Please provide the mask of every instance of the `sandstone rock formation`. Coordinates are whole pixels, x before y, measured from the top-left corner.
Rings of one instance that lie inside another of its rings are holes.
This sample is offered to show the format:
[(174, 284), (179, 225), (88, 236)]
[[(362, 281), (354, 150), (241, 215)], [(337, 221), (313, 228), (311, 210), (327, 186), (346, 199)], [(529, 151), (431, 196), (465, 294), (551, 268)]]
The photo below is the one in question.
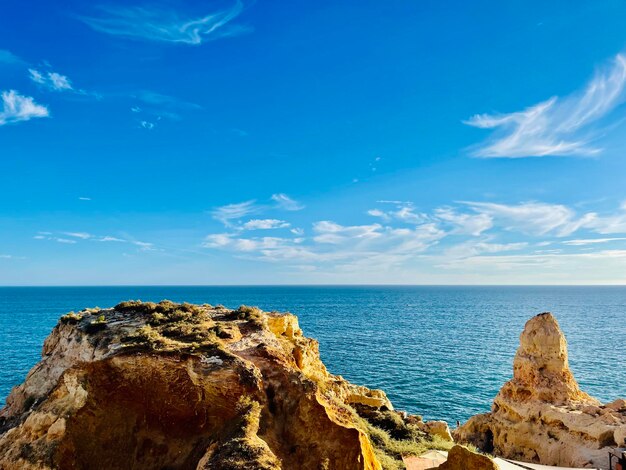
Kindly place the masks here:
[(490, 413), (474, 416), (455, 432), (455, 438), (463, 442), (470, 442), (484, 450), (506, 458), (549, 465), (606, 468), (608, 447), (623, 443), (626, 436), (626, 402), (621, 400), (605, 405), (581, 391), (569, 368), (566, 340), (554, 316), (549, 313), (543, 313), (528, 321), (520, 338), (520, 345), (514, 360), (513, 379), (505, 384), (496, 397)]
[(487, 456), (474, 453), (462, 446), (456, 445), (449, 451), (447, 461), (438, 467), (439, 470), (466, 470), (470, 469), (475, 470), (498, 470), (499, 466)]
[(223, 307), (199, 306), (165, 301), (158, 303), (125, 302), (111, 309), (65, 314), (45, 342), (41, 361), (31, 370), (24, 383), (13, 390), (0, 414), (0, 469), (169, 469), (361, 469), (402, 468), (402, 454), (419, 452), (431, 448), (450, 448), (450, 444), (421, 430), (421, 419), (394, 411), (384, 392), (360, 387), (328, 372), (319, 357), (317, 342), (302, 335), (295, 315), (268, 313), (245, 306), (233, 311)]

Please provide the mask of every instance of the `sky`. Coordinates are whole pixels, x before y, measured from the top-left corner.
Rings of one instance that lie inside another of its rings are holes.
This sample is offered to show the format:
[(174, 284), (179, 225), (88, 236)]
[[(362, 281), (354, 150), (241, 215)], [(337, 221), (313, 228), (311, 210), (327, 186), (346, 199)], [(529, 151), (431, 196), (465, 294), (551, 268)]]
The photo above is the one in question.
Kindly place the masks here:
[(152, 1), (4, 0), (0, 9), (0, 285), (247, 284), (626, 284), (626, 3), (620, 0), (400, 1), (347, 0), (270, 2), (266, 0)]

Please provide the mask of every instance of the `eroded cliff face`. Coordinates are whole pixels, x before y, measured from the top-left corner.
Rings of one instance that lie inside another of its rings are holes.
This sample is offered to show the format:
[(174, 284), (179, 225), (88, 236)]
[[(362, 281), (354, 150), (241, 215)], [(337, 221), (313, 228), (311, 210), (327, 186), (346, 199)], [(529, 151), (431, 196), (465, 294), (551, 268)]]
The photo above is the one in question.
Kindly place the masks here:
[(544, 312), (528, 321), (520, 338), (520, 344), (514, 360), (513, 379), (505, 384), (496, 397), (490, 413), (474, 416), (454, 433), (456, 439), (465, 442), (470, 442), (482, 449), (507, 458), (550, 465), (606, 468), (608, 447), (623, 443), (626, 436), (626, 401), (620, 400), (604, 405), (581, 390), (573, 376), (568, 363), (567, 342), (554, 316)]
[(30, 372), (25, 382), (13, 390), (0, 414), (0, 468), (4, 470), (21, 469), (79, 469), (96, 468), (119, 469), (362, 469), (401, 468), (401, 453), (418, 449), (450, 447), (449, 443), (424, 431), (427, 427), (419, 418), (395, 412), (384, 392), (356, 386), (328, 372), (319, 357), (317, 342), (303, 336), (295, 315), (268, 313), (246, 306), (234, 311), (225, 308), (165, 302), (157, 303), (124, 302), (112, 309), (83, 311), (64, 315), (44, 344), (42, 359)]

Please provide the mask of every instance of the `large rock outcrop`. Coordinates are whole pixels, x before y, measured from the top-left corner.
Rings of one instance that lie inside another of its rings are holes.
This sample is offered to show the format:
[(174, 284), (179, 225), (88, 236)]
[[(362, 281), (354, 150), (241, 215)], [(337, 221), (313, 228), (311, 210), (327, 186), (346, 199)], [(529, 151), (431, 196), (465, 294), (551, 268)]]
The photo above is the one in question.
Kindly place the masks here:
[(573, 376), (568, 364), (567, 342), (554, 316), (549, 313), (541, 313), (526, 323), (513, 364), (513, 379), (505, 384), (496, 397), (490, 413), (475, 416), (454, 432), (459, 441), (472, 443), (484, 450), (506, 458), (549, 465), (606, 468), (608, 448), (623, 443), (626, 436), (626, 401), (620, 400), (604, 405), (581, 390)]
[(41, 361), (31, 370), (24, 383), (13, 390), (0, 414), (0, 469), (169, 469), (348, 469), (377, 470), (383, 468), (401, 468), (402, 454), (429, 448), (448, 448), (450, 444), (423, 431), (424, 425), (418, 417), (396, 412), (383, 392), (358, 386), (328, 372), (319, 358), (317, 342), (302, 335), (295, 315), (268, 313), (245, 306), (233, 311), (223, 307), (199, 306), (165, 301), (158, 303), (125, 302), (112, 309), (84, 311), (65, 315), (45, 342)]

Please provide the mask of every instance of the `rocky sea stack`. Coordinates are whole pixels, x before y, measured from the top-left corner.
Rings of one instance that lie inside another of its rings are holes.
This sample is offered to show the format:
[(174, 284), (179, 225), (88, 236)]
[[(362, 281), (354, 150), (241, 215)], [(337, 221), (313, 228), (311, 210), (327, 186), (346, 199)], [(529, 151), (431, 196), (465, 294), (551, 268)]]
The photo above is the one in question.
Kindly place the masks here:
[(64, 315), (45, 342), (41, 361), (30, 371), (24, 383), (13, 390), (0, 414), (0, 469), (159, 469), (359, 469), (404, 468), (401, 456), (418, 454), (430, 448), (451, 448), (446, 427), (395, 411), (384, 392), (351, 384), (339, 376), (330, 374), (320, 360), (317, 341), (304, 337), (294, 315), (263, 312), (250, 306), (232, 310), (220, 306), (162, 303), (124, 302), (111, 309), (93, 309)]
[(520, 337), (520, 344), (513, 363), (513, 378), (503, 386), (495, 399), (490, 413), (475, 416), (454, 433), (458, 440), (472, 443), (485, 451), (507, 458), (550, 465), (606, 468), (608, 449), (624, 442), (626, 435), (626, 401), (622, 399), (604, 405), (581, 390), (569, 367), (567, 342), (554, 316), (549, 313), (542, 313), (528, 321)]

